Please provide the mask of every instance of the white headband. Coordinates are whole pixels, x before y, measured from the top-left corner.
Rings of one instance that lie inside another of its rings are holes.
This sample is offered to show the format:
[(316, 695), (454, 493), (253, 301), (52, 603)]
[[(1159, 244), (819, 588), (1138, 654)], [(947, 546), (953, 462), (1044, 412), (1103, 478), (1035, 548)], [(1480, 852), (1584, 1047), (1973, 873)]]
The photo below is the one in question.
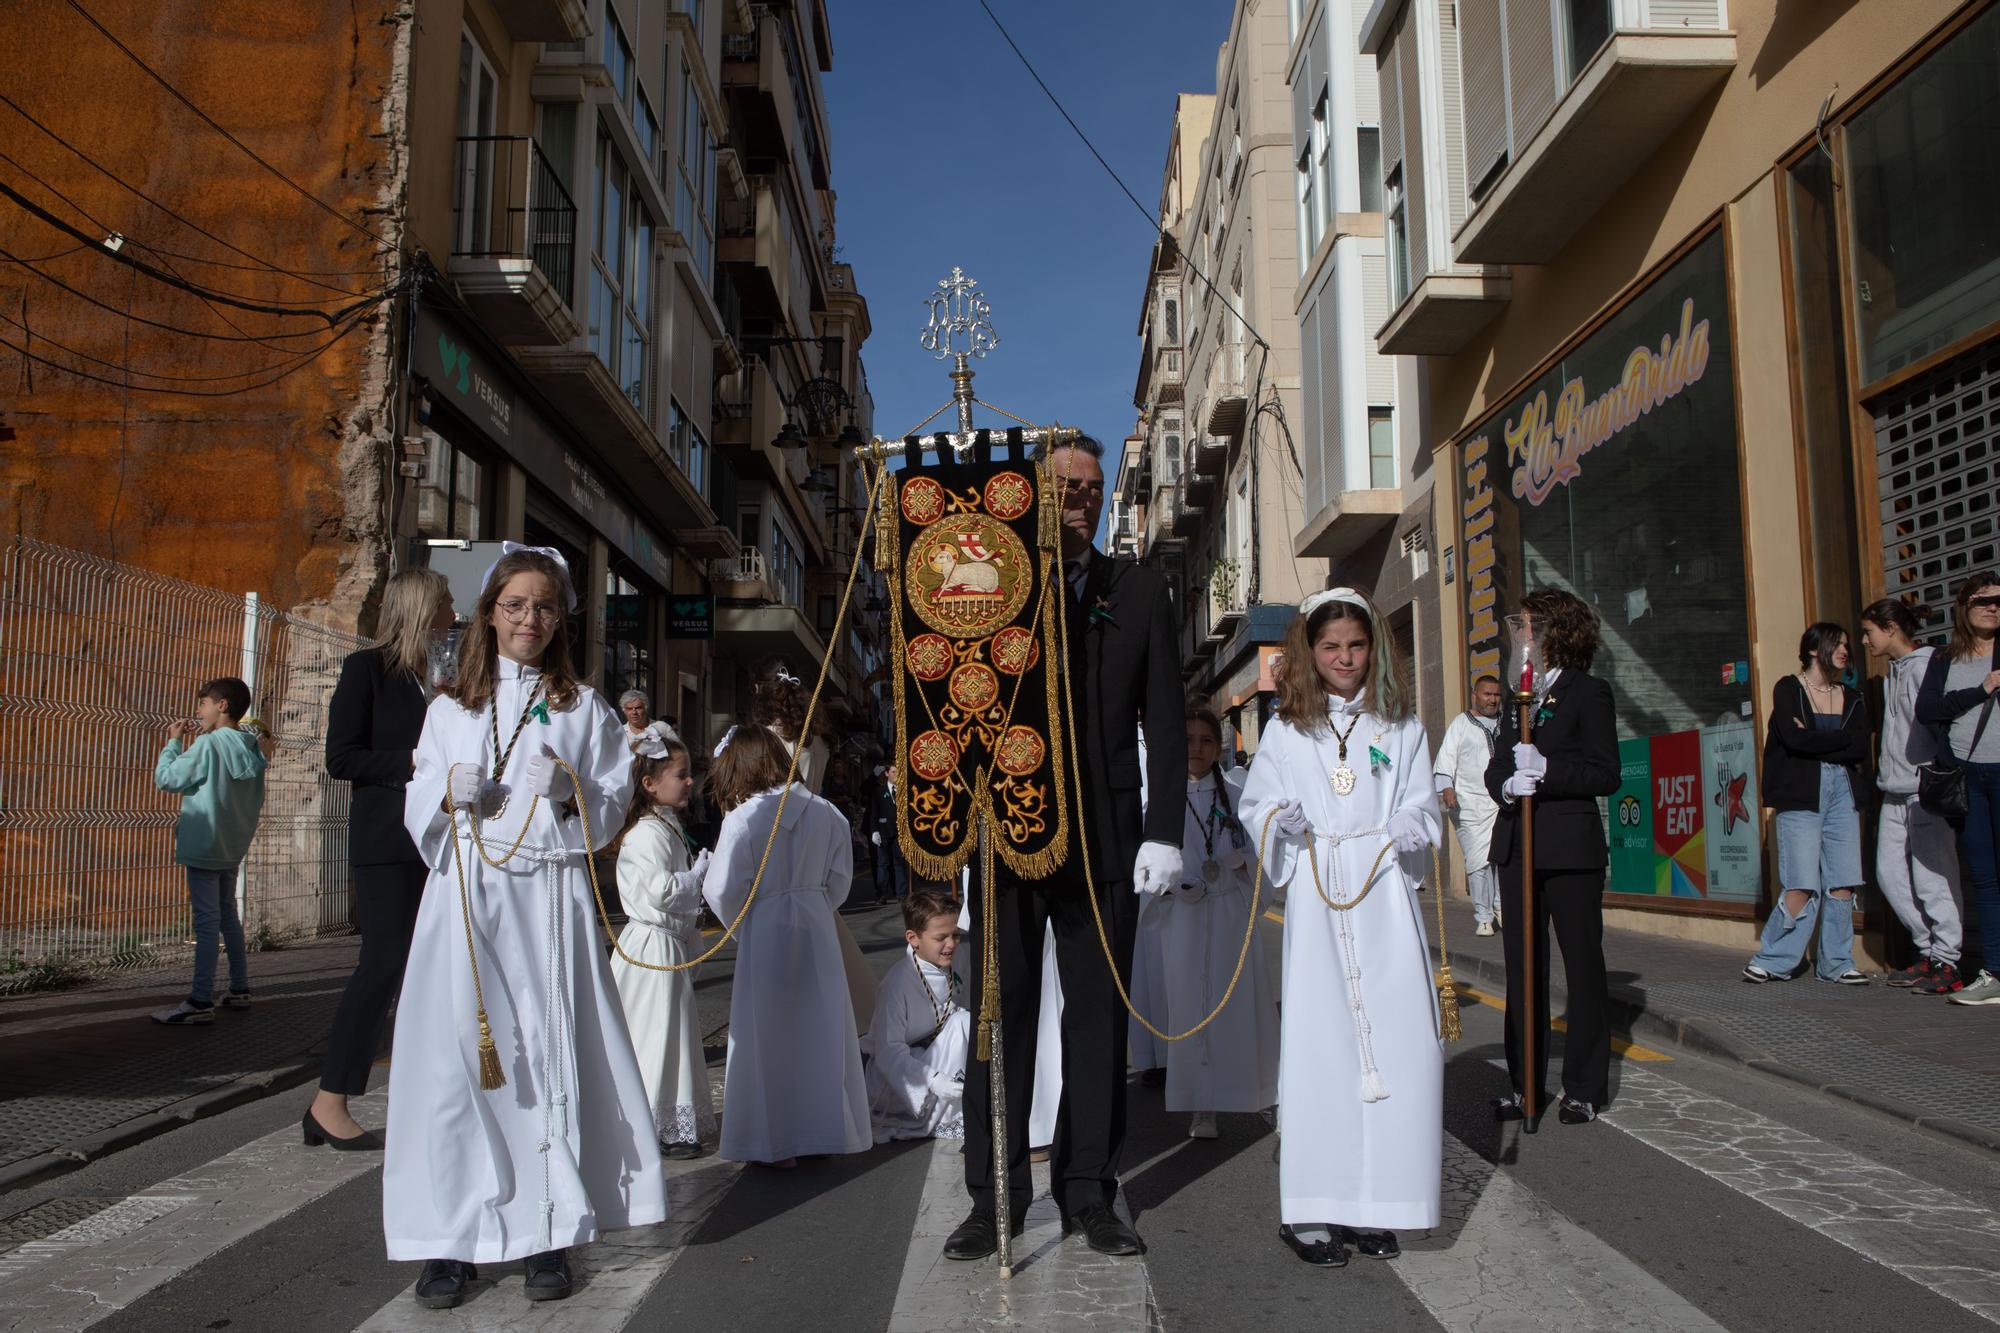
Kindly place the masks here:
[(1309, 596), (1300, 604), (1299, 613), (1303, 616), (1310, 617), (1322, 606), (1336, 602), (1348, 604), (1359, 608), (1372, 616), (1373, 609), (1364, 596), (1349, 587), (1338, 587), (1317, 592)]
[(567, 608), (573, 612), (577, 607), (578, 599), (566, 559), (560, 552), (552, 548), (526, 545), (502, 540), (501, 545), (501, 558), (488, 567), (482, 579), (481, 597), (490, 589), (494, 575), (500, 563), (510, 556), (520, 553), (532, 553), (546, 557), (555, 564), (562, 587), (567, 599)]

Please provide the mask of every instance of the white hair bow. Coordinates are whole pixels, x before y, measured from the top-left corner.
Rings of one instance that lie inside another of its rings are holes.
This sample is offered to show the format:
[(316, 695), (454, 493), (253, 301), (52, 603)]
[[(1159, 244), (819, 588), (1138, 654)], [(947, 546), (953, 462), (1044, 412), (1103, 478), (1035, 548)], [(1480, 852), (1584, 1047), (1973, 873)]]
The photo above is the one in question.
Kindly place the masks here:
[(802, 683), (799, 677), (793, 674), (788, 667), (781, 665), (774, 668), (773, 675), (775, 680), (788, 685), (798, 685)]
[(558, 551), (549, 547), (533, 546), (502, 540), (501, 545), (501, 557), (488, 567), (482, 579), (481, 596), (490, 590), (495, 572), (505, 558), (518, 553), (533, 553), (546, 557), (555, 564), (566, 598), (568, 610), (574, 611), (579, 603), (566, 558)]
[(1309, 617), (1324, 605), (1337, 602), (1352, 605), (1361, 609), (1365, 612), (1372, 613), (1372, 607), (1363, 595), (1348, 587), (1338, 587), (1317, 592), (1307, 597), (1301, 604), (1299, 610), (1301, 615)]
[(648, 727), (635, 743), (634, 753), (639, 757), (651, 760), (659, 760), (667, 758), (673, 747), (686, 748), (685, 744), (673, 728), (663, 723), (656, 722)]
[(732, 725), (715, 746), (712, 752), (712, 757), (719, 758), (738, 732), (738, 726)]

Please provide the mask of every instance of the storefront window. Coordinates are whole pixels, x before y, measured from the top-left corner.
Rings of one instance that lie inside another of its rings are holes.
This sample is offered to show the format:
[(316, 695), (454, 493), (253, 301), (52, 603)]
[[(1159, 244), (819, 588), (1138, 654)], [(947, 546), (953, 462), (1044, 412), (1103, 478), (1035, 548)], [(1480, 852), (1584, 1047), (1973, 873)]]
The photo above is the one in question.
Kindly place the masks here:
[(1460, 454), (1469, 678), (1498, 671), (1505, 648), (1504, 618), (1529, 590), (1550, 586), (1570, 590), (1596, 609), (1605, 641), (1593, 669), (1615, 693), (1626, 786), (1608, 802), (1614, 892), (1754, 904), (1760, 881), (1750, 644), (1724, 247), (1719, 228), (1472, 433)]
[(1890, 375), (2000, 319), (2000, 158), (1992, 146), (2000, 140), (2000, 98), (1994, 95), (1996, 69), (2000, 69), (2000, 8), (1990, 8), (1846, 124), (1845, 133), (1856, 327), (1863, 385)]
[(488, 469), (473, 455), (455, 445), (436, 430), (426, 426), (422, 434), (427, 448), (423, 463), (423, 474), (415, 487), (418, 532), (425, 537), (479, 540), (486, 536), (482, 521), (486, 509), (483, 501)]
[(651, 610), (653, 600), (643, 584), (629, 578), (615, 566), (609, 576), (605, 608), (605, 697), (615, 702), (626, 690), (638, 689), (653, 702), (655, 680)]

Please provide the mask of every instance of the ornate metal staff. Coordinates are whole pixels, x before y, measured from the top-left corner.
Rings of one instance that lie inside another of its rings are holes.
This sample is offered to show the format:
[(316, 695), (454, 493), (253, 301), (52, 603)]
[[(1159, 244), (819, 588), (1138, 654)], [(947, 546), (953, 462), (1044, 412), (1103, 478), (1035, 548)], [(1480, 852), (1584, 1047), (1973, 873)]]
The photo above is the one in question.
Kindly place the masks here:
[[(1534, 796), (1519, 797), (1520, 820), (1521, 900), (1515, 927), (1521, 931), (1520, 1025), (1521, 1035), (1524, 1133), (1537, 1133), (1540, 1109), (1536, 1049), (1539, 1034), (1536, 957), (1539, 936), (1534, 873)], [(1533, 713), (1545, 672), (1531, 617), (1522, 612), (1506, 617), (1510, 636), (1510, 688), (1517, 707), (1517, 741), (1527, 743), (1532, 740)]]

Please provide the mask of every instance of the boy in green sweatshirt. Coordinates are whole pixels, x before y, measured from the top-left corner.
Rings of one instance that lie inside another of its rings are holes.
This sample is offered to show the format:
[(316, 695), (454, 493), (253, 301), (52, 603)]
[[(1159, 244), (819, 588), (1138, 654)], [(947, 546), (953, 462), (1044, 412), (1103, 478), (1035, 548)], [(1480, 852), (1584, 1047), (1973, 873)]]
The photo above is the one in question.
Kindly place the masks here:
[(237, 728), (250, 705), (248, 686), (238, 678), (213, 679), (200, 687), (195, 720), (171, 724), (153, 775), (158, 788), (182, 796), (175, 836), (175, 861), (186, 867), (196, 940), (193, 982), (189, 996), (176, 1007), (153, 1015), (154, 1021), (172, 1026), (212, 1023), (218, 935), (227, 947), (230, 975), (230, 990), (219, 1002), (229, 1007), (248, 1008), (250, 1001), (245, 941), (235, 902), (236, 876), (261, 814), (269, 743)]

